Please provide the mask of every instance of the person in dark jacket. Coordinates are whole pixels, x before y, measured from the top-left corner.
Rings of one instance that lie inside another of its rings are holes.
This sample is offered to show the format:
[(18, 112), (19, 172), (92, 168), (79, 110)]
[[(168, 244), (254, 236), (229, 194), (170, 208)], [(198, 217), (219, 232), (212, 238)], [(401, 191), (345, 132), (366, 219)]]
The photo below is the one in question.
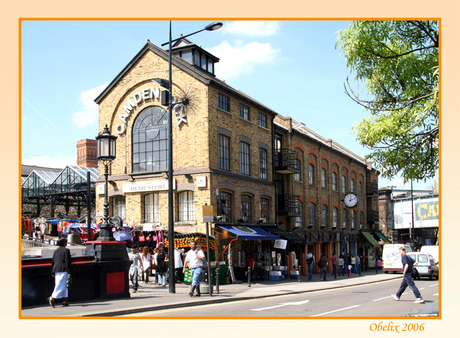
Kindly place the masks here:
[(159, 281), (158, 279), (159, 284), (163, 287), (166, 287), (166, 273), (168, 270), (168, 264), (169, 260), (166, 254), (165, 253), (164, 246), (160, 245), (159, 248), (159, 252), (156, 259), (157, 261), (157, 265), (156, 272), (158, 275)]
[(62, 306), (67, 306), (69, 305), (67, 301), (68, 295), (68, 290), (66, 286), (67, 280), (71, 275), (72, 265), (72, 261), (70, 253), (70, 250), (66, 248), (67, 242), (67, 238), (60, 238), (57, 243), (58, 247), (53, 254), (51, 265), (51, 274), (55, 279), (55, 286), (54, 290), (52, 294), (48, 299), (49, 304), (54, 308), (55, 304), (54, 303), (55, 299), (62, 299)]

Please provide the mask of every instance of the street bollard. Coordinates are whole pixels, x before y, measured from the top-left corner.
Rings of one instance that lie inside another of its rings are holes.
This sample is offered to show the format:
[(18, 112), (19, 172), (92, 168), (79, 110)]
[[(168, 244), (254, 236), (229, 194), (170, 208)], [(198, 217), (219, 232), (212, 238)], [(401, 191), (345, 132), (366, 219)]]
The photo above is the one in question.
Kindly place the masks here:
[(248, 287), (251, 287), (251, 267), (248, 267)]
[(220, 271), (219, 265), (217, 265), (216, 272), (216, 294), (219, 294), (219, 269)]

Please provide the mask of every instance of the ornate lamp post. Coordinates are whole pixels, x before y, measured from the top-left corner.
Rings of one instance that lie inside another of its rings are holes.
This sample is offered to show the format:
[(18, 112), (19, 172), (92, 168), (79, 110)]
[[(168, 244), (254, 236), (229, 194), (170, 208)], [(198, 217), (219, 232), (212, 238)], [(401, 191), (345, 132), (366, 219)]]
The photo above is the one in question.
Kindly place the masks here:
[(105, 168), (104, 173), (105, 181), (104, 198), (103, 225), (101, 226), (99, 240), (102, 241), (114, 241), (112, 230), (112, 226), (108, 222), (108, 205), (109, 207), (108, 198), (108, 166), (116, 157), (116, 141), (117, 137), (110, 134), (110, 133), (106, 124), (103, 132), (96, 137), (97, 143), (97, 160), (104, 164)]

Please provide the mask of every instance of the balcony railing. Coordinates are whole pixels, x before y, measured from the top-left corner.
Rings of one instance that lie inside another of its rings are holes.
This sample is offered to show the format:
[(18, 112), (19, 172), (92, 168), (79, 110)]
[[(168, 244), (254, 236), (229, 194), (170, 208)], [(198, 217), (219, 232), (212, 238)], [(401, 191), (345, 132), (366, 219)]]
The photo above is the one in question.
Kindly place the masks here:
[(281, 216), (297, 217), (302, 215), (300, 196), (292, 195), (278, 195), (278, 214)]
[(378, 196), (378, 186), (377, 182), (367, 182), (366, 185), (366, 195), (369, 196)]
[(289, 174), (300, 173), (300, 165), (297, 164), (301, 162), (295, 161), (297, 157), (296, 152), (290, 149), (285, 148), (275, 152), (275, 168), (276, 172), (283, 174)]
[(379, 212), (375, 210), (367, 210), (367, 223), (371, 225), (380, 223), (379, 222)]

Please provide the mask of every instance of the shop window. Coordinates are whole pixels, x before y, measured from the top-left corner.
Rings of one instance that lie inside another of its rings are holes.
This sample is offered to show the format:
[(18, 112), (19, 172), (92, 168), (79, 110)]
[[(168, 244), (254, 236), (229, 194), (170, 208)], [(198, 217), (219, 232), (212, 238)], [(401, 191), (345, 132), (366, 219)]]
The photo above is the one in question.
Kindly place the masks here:
[(168, 134), (167, 132), (169, 120), (167, 112), (162, 107), (156, 106), (152, 106), (144, 109), (137, 117), (134, 124), (132, 136), (132, 172), (139, 172), (164, 171), (168, 170), (168, 148)]
[(345, 194), (346, 192), (346, 177), (344, 176), (342, 176), (342, 193)]
[(311, 202), (309, 205), (309, 228), (313, 229), (316, 228), (316, 206), (315, 204)]
[(244, 142), (240, 142), (240, 173), (243, 175), (250, 175), (250, 146), (248, 143)]
[(230, 138), (226, 136), (222, 135), (219, 135), (219, 169), (220, 169), (228, 171), (230, 170)]
[(309, 183), (310, 185), (314, 185), (315, 180), (314, 173), (315, 168), (313, 164), (309, 164)]
[(262, 179), (268, 179), (267, 160), (267, 150), (262, 148), (259, 148), (259, 178)]
[(260, 201), (260, 221), (261, 219), (262, 223), (267, 224), (270, 222), (269, 215), (269, 204), (270, 200), (266, 198), (261, 198)]
[(262, 127), (267, 128), (267, 115), (260, 112), (258, 114), (258, 125)]
[(328, 222), (328, 207), (326, 205), (322, 205), (322, 226), (323, 228), (327, 228)]
[(327, 174), (326, 169), (322, 168), (321, 171), (321, 184), (322, 188), (327, 188)]
[(347, 209), (343, 209), (343, 213), (342, 226), (344, 229), (347, 227), (347, 223), (348, 213)]
[(178, 194), (179, 206), (179, 221), (194, 221), (195, 219), (195, 211), (194, 192), (192, 191), (185, 191)]
[(333, 191), (337, 191), (338, 190), (337, 187), (337, 175), (334, 171), (332, 174), (332, 189)]
[(158, 222), (160, 218), (159, 215), (159, 193), (151, 193), (153, 194), (148, 194), (144, 196), (144, 211), (143, 218), (144, 222), (150, 223), (153, 222)]
[(249, 106), (247, 106), (243, 104), (240, 103), (239, 108), (240, 113), (240, 117), (246, 120), (249, 120), (249, 113), (250, 109)]
[(335, 206), (333, 209), (333, 228), (337, 228), (338, 226), (338, 210)]
[(218, 216), (222, 216), (222, 222), (231, 222), (232, 220), (231, 216), (232, 204), (232, 196), (230, 193), (221, 191), (219, 192), (218, 211)]
[(247, 195), (241, 195), (241, 218), (244, 222), (249, 223), (253, 222), (252, 221), (252, 211), (251, 213), (252, 207), (252, 200), (251, 196)]
[(218, 95), (218, 108), (219, 108), (225, 111), (229, 112), (229, 97), (224, 95), (220, 93)]
[(115, 196), (113, 199), (113, 216), (118, 216), (122, 218), (124, 220), (126, 220), (126, 211), (125, 196)]

